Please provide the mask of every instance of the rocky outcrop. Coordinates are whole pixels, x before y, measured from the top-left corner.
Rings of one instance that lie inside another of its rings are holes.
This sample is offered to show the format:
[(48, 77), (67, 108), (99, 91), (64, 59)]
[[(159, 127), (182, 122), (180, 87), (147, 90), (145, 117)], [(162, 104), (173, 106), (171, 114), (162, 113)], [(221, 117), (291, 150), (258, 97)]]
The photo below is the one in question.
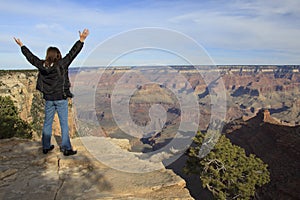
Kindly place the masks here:
[(266, 123), (274, 124), (279, 125), (284, 125), (279, 122), (281, 121), (274, 119), (276, 118), (271, 117), (270, 113), (268, 109), (265, 109), (263, 112), (264, 117), (263, 121)]
[[(78, 150), (78, 154), (74, 156), (68, 157), (63, 156), (59, 151), (57, 147), (46, 155), (42, 154), (40, 144), (41, 143), (28, 140), (12, 139), (8, 139), (0, 140), (0, 158), (1, 162), (0, 171), (0, 199), (39, 199), (43, 200), (54, 199), (58, 200), (63, 199), (127, 199), (179, 199), (186, 200), (193, 199), (185, 187), (185, 181), (175, 174), (170, 170), (163, 169), (154, 171), (147, 173), (128, 173), (113, 169), (103, 164), (94, 158), (85, 148), (82, 144), (81, 138), (77, 138), (71, 141), (74, 147)], [(102, 139), (104, 143), (115, 142), (103, 137)], [(123, 141), (121, 145), (126, 148), (126, 142)], [(119, 162), (119, 166), (125, 163)]]

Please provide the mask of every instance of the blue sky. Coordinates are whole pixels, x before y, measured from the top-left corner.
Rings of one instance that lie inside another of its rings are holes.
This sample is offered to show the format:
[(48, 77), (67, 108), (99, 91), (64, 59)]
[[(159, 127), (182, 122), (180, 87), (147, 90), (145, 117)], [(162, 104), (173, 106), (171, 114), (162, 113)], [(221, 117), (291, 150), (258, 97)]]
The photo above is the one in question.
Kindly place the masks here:
[[(37, 0), (25, 0), (19, 1), (11, 0), (1, 2), (0, 13), (0, 69), (32, 68), (21, 55), (20, 50), (13, 40), (13, 36), (20, 38), (37, 56), (44, 58), (47, 47), (51, 45), (59, 47), (64, 56), (78, 38), (78, 31), (86, 28), (90, 28), (90, 35), (85, 44), (84, 48), (71, 66), (90, 65), (103, 65), (103, 60), (106, 55), (99, 55), (96, 60), (89, 61), (89, 55), (104, 42), (125, 32), (146, 27), (156, 27), (176, 31), (192, 39), (204, 48), (215, 64), (300, 64), (300, 1), (294, 0), (255, 0), (251, 1), (241, 0), (223, 0), (209, 1), (175, 0), (171, 1), (163, 0), (118, 0), (89, 0), (64, 0), (43, 1)], [(151, 51), (146, 53), (138, 53), (132, 54), (118, 61), (118, 65), (136, 65), (144, 63), (161, 63), (163, 58), (165, 63), (174, 64), (186, 64), (173, 56)], [(188, 45), (180, 44), (180, 41), (175, 41), (173, 45), (179, 44), (184, 52), (198, 55)], [(119, 47), (114, 45), (114, 49), (106, 49), (108, 55)], [(129, 42), (134, 42), (134, 38), (121, 44), (126, 46)]]

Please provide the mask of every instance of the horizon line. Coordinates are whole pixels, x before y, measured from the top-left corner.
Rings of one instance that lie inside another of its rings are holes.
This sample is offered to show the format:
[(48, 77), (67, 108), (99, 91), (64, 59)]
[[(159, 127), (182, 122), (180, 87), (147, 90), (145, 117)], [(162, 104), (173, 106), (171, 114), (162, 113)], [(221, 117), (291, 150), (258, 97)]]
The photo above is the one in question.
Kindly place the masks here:
[[(69, 67), (69, 69), (88, 68), (126, 68), (145, 67), (159, 67), (163, 66), (178, 67), (203, 67), (213, 67), (211, 66), (218, 67), (291, 67), (300, 68), (300, 64), (220, 64), (212, 65), (214, 64), (204, 65), (196, 65), (176, 64), (171, 64), (169, 65), (126, 65), (106, 66), (73, 66)], [(24, 70), (24, 71), (28, 70), (32, 71), (39, 70), (36, 68), (14, 68), (8, 69), (10, 68), (3, 68), (5, 69), (0, 69), (0, 71), (20, 71)]]

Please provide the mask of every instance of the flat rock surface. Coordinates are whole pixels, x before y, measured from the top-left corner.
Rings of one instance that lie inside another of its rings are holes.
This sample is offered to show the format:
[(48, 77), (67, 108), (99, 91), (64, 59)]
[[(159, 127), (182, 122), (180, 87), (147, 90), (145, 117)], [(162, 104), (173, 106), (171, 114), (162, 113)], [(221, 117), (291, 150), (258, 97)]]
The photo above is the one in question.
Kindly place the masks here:
[[(130, 173), (114, 169), (101, 163), (96, 159), (87, 151), (80, 138), (73, 139), (72, 144), (78, 151), (77, 155), (67, 157), (63, 156), (55, 142), (55, 149), (46, 155), (42, 154), (41, 143), (36, 141), (16, 139), (8, 139), (0, 140), (0, 158), (1, 162), (0, 169), (0, 199), (81, 199), (180, 199), (193, 199), (185, 187), (185, 181), (178, 176), (171, 170), (162, 169), (146, 173)], [(103, 138), (103, 142), (110, 139)]]

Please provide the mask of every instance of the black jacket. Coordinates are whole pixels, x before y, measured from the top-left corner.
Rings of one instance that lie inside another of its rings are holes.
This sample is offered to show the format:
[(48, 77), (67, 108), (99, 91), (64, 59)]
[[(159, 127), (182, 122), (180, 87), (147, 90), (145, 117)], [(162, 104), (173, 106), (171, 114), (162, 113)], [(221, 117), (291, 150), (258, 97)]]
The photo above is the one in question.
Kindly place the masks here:
[(50, 67), (45, 67), (44, 64), (45, 60), (41, 60), (30, 51), (26, 46), (21, 46), (21, 50), (23, 54), (26, 58), (33, 66), (37, 67), (39, 71), (38, 76), (36, 88), (37, 89), (42, 92), (45, 100), (60, 100), (65, 99), (68, 97), (72, 97), (70, 90), (70, 83), (68, 75), (68, 68), (72, 62), (81, 50), (83, 46), (83, 42), (78, 40), (73, 46), (67, 55), (57, 62), (54, 66)]

